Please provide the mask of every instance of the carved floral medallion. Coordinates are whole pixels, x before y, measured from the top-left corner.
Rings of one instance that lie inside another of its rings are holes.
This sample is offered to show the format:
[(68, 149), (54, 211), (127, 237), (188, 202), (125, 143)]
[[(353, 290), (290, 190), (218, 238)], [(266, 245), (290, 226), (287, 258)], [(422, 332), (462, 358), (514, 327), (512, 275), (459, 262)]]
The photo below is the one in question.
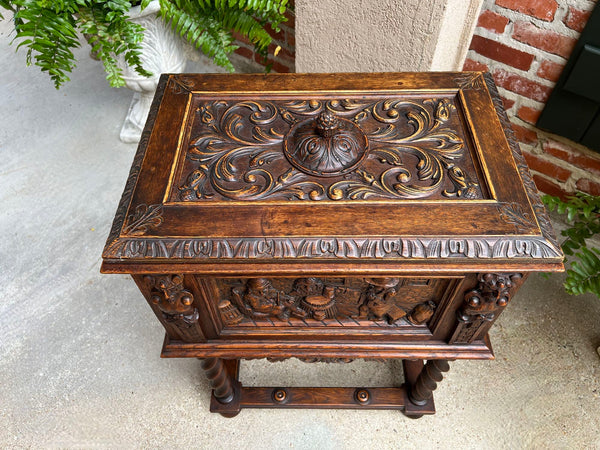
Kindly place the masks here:
[(324, 111), (319, 114), (316, 119), (308, 119), (293, 126), (284, 141), (284, 153), (291, 164), (301, 171), (311, 175), (322, 176), (336, 176), (350, 172), (360, 164), (367, 153), (368, 143), (366, 137), (357, 125), (348, 120), (339, 118), (330, 111)]

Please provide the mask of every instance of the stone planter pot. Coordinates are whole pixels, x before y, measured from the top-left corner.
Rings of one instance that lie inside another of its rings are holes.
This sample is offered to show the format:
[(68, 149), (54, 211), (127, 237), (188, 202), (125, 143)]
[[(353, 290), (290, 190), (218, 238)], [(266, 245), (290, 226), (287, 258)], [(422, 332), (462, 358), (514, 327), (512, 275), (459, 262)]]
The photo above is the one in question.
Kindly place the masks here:
[(129, 14), (132, 21), (144, 27), (144, 39), (141, 45), (142, 49), (141, 58), (144, 68), (153, 73), (151, 78), (142, 77), (126, 64), (122, 56), (119, 60), (119, 65), (123, 71), (123, 77), (128, 88), (135, 91), (124, 123), (120, 133), (120, 140), (126, 143), (135, 143), (139, 142), (141, 135), (161, 73), (179, 73), (184, 71), (186, 60), (185, 46), (179, 37), (172, 31), (158, 15), (160, 9), (159, 0), (154, 0), (142, 12), (139, 6), (132, 8)]

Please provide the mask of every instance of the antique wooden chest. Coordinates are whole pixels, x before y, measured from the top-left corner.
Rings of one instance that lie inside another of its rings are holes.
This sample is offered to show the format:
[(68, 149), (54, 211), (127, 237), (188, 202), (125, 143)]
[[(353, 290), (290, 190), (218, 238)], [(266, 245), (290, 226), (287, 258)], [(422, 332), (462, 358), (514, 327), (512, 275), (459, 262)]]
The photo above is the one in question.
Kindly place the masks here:
[[(484, 73), (460, 73), (231, 75), (163, 75), (103, 255), (103, 273), (130, 273), (166, 331), (162, 357), (199, 357), (214, 388), (210, 409), (231, 417), (245, 407), (397, 408), (413, 418), (434, 412), (432, 393), (451, 359), (493, 359), (488, 330), (530, 272), (562, 270), (562, 254), (491, 78)], [(313, 361), (344, 361), (357, 358), (403, 360), (405, 383), (402, 387), (314, 388), (243, 387), (238, 380), (239, 359), (292, 357)]]

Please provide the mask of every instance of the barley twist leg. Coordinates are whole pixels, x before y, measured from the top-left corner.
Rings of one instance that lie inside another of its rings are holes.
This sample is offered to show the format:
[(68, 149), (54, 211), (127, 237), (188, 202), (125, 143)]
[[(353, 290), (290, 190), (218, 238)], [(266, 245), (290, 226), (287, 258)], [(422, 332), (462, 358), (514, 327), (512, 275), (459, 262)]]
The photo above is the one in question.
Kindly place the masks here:
[(207, 358), (202, 360), (202, 366), (214, 390), (214, 397), (221, 403), (228, 403), (232, 401), (234, 397), (234, 389), (229, 375), (223, 363), (223, 360), (219, 358)]
[(413, 386), (411, 386), (409, 393), (409, 399), (415, 404), (421, 406), (426, 404), (428, 400), (432, 397), (433, 391), (437, 388), (437, 384), (443, 379), (443, 372), (447, 372), (449, 369), (449, 363), (445, 360), (429, 360), (421, 372)]

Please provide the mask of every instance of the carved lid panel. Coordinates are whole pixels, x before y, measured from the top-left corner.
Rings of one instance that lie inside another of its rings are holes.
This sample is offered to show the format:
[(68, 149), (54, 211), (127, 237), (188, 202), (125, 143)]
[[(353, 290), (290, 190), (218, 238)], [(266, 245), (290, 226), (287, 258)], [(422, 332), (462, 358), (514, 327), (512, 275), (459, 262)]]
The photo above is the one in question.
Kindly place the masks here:
[(363, 93), (351, 96), (314, 96), (310, 98), (264, 94), (261, 100), (238, 98), (227, 101), (216, 97), (197, 96), (192, 100), (189, 128), (168, 198), (170, 202), (191, 201), (217, 202), (231, 200), (247, 201), (302, 200), (310, 202), (321, 201), (427, 199), (484, 199), (485, 180), (481, 188), (478, 173), (482, 170), (473, 159), (468, 135), (464, 132), (454, 95), (418, 96), (408, 99), (402, 95)]
[(306, 263), (322, 274), (334, 264), (348, 272), (399, 273), (421, 269), (449, 272), (476, 260), (499, 269), (531, 263), (547, 270), (559, 269), (562, 256), (549, 221), (514, 137), (491, 78), (479, 73), (384, 74), (194, 75), (163, 75), (103, 256), (105, 271), (124, 272), (151, 270), (144, 265), (176, 264), (180, 272), (235, 274), (251, 267), (264, 273), (296, 274), (306, 270)]

